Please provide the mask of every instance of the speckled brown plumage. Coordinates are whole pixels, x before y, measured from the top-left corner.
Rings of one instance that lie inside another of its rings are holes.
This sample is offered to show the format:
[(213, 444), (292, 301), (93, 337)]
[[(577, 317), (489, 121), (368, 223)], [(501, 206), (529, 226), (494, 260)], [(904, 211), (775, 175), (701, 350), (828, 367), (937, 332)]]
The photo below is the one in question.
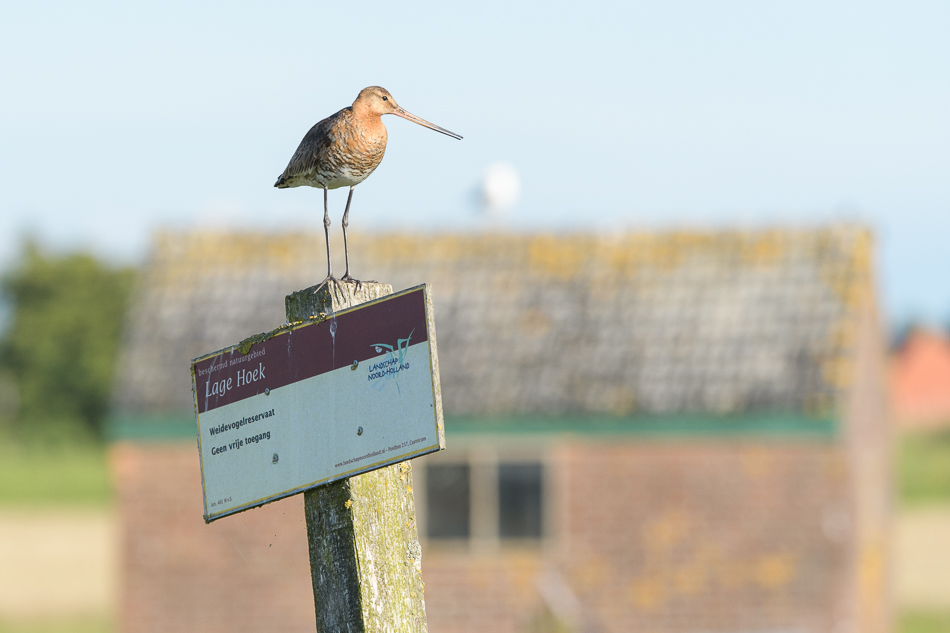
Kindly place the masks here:
[(351, 106), (344, 109), (314, 125), (305, 136), (275, 186), (281, 188), (304, 186), (332, 189), (359, 184), (373, 172), (383, 159), (387, 141), (387, 131), (379, 116), (357, 111)]
[(351, 187), (342, 221), (347, 265), (343, 280), (350, 280), (346, 236), (349, 209), (354, 187), (368, 177), (378, 166), (384, 157), (387, 141), (387, 131), (381, 120), (383, 114), (394, 114), (458, 139), (462, 137), (413, 115), (399, 107), (388, 91), (378, 86), (371, 86), (362, 90), (352, 105), (317, 123), (307, 133), (274, 186), (280, 188), (308, 186), (324, 189), (324, 224), (327, 241), (328, 279), (332, 279), (329, 248), (329, 219), (326, 190), (347, 186)]

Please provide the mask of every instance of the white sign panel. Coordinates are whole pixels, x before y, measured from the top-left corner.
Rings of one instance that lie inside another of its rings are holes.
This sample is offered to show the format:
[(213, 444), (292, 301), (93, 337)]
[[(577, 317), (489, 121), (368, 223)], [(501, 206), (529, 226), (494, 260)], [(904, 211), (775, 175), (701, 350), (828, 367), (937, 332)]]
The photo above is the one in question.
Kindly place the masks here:
[(445, 448), (434, 325), (427, 284), (335, 313), (326, 319), (280, 329), (264, 340), (248, 346), (236, 346), (193, 360), (192, 367), (204, 501), (204, 517), (207, 522), (327, 483)]

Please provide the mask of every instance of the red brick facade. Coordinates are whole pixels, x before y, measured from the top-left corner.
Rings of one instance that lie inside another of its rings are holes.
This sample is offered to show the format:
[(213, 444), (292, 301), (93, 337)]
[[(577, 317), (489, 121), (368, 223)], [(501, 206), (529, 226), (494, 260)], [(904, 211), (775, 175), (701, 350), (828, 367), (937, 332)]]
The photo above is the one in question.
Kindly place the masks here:
[(821, 442), (729, 442), (715, 439), (699, 442), (613, 440), (561, 444), (553, 453), (556, 509), (551, 543), (534, 550), (502, 547), (496, 554), (472, 553), (430, 544), (424, 558), (427, 610), (432, 632), (530, 631), (550, 608), (537, 589), (544, 575), (557, 574), (579, 603), (573, 620), (600, 631), (804, 631), (815, 632), (888, 630), (879, 605), (871, 609), (869, 628), (855, 628), (851, 564), (854, 557), (855, 525), (849, 490), (851, 475), (845, 450), (839, 445)]
[(583, 603), (609, 631), (758, 631), (779, 630), (834, 631), (838, 612), (847, 607), (845, 576), (849, 539), (846, 459), (842, 451), (824, 445), (715, 444), (662, 444), (627, 447), (588, 445), (564, 449), (566, 487), (562, 546), (566, 575)]
[(157, 633), (190, 631), (238, 633), (256, 631), (314, 631), (314, 616), (307, 543), (302, 500), (299, 496), (208, 525), (204, 523), (197, 450), (192, 442), (138, 444), (124, 443), (113, 445), (111, 452), (112, 467), (117, 489), (122, 534), (119, 629), (124, 633)]
[[(854, 610), (850, 570), (855, 531), (846, 451), (827, 442), (616, 441), (565, 442), (551, 450), (555, 503), (549, 541), (537, 547), (506, 547), (486, 552), (426, 542), (423, 561), (429, 627), (432, 632), (514, 633), (533, 630), (551, 609), (538, 590), (544, 576), (554, 574), (568, 586), (581, 607), (572, 616), (606, 631), (806, 631), (820, 633), (848, 630)], [(200, 483), (194, 446), (186, 444), (119, 445), (112, 449), (124, 531), (121, 630), (127, 633), (156, 633), (168, 631), (312, 631), (314, 620), (302, 505), (299, 496), (205, 526), (201, 518)]]

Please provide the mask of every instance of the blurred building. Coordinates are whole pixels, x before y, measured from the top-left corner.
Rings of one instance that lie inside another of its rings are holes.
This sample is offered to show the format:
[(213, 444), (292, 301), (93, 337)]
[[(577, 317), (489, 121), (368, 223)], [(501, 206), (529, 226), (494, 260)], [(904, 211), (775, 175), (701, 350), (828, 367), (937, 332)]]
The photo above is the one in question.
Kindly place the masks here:
[(891, 357), (890, 370), (891, 404), (894, 421), (899, 428), (907, 430), (930, 430), (950, 427), (950, 342), (944, 334), (922, 329), (912, 329)]
[[(427, 280), (433, 284), (448, 451), (413, 461), (429, 630), (442, 633), (461, 631), (882, 632), (890, 629), (888, 534), (891, 508), (883, 343), (877, 320), (870, 237), (862, 228), (838, 227), (804, 231), (582, 235), (353, 235), (350, 258), (357, 276), (389, 282), (398, 290)], [(188, 360), (284, 322), (284, 295), (318, 281), (324, 268), (322, 235), (170, 234), (159, 235), (130, 316), (115, 401), (113, 460), (123, 525), (121, 623), (123, 632), (314, 630), (303, 506), (298, 496), (204, 526)]]

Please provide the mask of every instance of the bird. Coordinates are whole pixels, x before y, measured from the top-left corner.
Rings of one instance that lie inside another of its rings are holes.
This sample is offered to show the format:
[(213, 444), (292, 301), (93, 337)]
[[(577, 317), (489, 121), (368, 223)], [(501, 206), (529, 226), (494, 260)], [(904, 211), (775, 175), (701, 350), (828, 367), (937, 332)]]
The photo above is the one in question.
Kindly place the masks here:
[(329, 231), (328, 190), (349, 186), (349, 192), (342, 220), (346, 266), (346, 271), (340, 281), (359, 284), (350, 274), (347, 239), (348, 216), (355, 186), (369, 177), (382, 161), (387, 146), (387, 131), (381, 119), (382, 115), (393, 114), (459, 140), (461, 136), (410, 113), (398, 105), (388, 90), (377, 85), (362, 89), (353, 104), (318, 122), (308, 131), (274, 186), (281, 189), (303, 186), (322, 188), (324, 192), (324, 223), (327, 252), (327, 277), (324, 283), (334, 281), (330, 259)]

